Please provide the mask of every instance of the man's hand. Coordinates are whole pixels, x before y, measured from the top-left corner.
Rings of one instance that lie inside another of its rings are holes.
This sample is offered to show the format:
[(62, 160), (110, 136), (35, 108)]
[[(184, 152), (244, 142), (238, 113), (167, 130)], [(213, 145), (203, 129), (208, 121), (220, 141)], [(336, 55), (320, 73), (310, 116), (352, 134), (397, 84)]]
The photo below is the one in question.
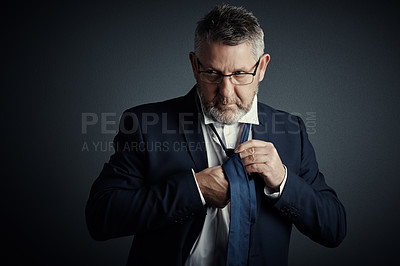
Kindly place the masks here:
[(200, 172), (195, 174), (195, 177), (199, 186), (201, 192), (206, 202), (210, 205), (218, 208), (222, 208), (226, 206), (229, 201), (229, 183), (224, 174), (221, 166), (217, 166), (213, 167), (207, 168)]
[(258, 173), (263, 178), (266, 185), (275, 191), (279, 191), (279, 187), (283, 181), (285, 176), (285, 169), (282, 163), (277, 151), (272, 143), (258, 140), (251, 140), (241, 144), (235, 149), (235, 153), (239, 153), (243, 163), (248, 173)]

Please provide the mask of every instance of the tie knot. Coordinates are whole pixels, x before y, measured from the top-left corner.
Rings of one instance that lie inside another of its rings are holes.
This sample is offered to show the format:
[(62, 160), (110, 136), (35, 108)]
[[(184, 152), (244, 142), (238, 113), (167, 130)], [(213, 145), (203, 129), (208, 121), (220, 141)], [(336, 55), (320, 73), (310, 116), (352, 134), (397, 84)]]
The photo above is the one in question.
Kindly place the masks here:
[[(217, 137), (227, 157), (231, 157), (234, 153), (234, 149), (228, 149), (225, 145), (218, 133), (214, 125), (210, 123), (210, 127)], [(241, 137), (240, 143), (242, 143), (248, 140), (249, 132), (250, 125), (246, 123), (244, 125)]]
[(234, 153), (234, 149), (226, 149), (225, 152), (228, 157), (231, 157)]

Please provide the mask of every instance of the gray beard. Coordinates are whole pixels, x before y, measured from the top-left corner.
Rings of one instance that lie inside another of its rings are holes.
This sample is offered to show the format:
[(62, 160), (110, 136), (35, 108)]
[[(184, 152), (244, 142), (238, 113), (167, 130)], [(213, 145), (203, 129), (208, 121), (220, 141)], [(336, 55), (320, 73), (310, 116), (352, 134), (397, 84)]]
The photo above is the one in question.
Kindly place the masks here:
[(246, 107), (238, 98), (233, 101), (238, 106), (238, 110), (231, 114), (227, 115), (226, 111), (233, 112), (230, 110), (221, 108), (220, 105), (225, 102), (232, 102), (232, 99), (225, 98), (218, 95), (213, 99), (209, 102), (207, 102), (203, 94), (199, 84), (197, 84), (197, 91), (200, 98), (203, 109), (205, 115), (211, 118), (217, 122), (224, 124), (231, 124), (236, 123), (246, 114), (250, 111), (255, 96), (258, 92), (258, 83), (254, 91), (253, 95), (252, 100)]

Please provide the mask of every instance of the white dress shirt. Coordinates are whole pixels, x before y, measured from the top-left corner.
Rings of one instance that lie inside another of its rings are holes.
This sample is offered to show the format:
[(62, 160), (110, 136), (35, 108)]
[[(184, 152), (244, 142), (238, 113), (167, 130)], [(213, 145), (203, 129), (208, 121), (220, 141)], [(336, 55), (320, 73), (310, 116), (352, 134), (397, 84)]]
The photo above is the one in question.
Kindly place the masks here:
[[(229, 231), (230, 215), (230, 202), (228, 205), (223, 208), (207, 207), (207, 213), (202, 230), (194, 244), (186, 261), (185, 266), (204, 266), (226, 265), (226, 255)], [(257, 94), (253, 101), (250, 111), (246, 114), (236, 123), (229, 125), (217, 123), (211, 118), (205, 116), (203, 110), (203, 119), (201, 122), (201, 126), (205, 142), (208, 163), (208, 167), (221, 165), (228, 159), (217, 137), (208, 124), (213, 123), (217, 131), (225, 145), (228, 149), (234, 149), (239, 145), (244, 123), (248, 123), (252, 125), (259, 125), (257, 109)], [(285, 178), (280, 187), (280, 192), (274, 192), (265, 185), (264, 192), (268, 197), (277, 198), (280, 196), (286, 181), (286, 173)], [(203, 196), (199, 188), (200, 196), (205, 206), (206, 203)], [(252, 130), (250, 127), (249, 140), (252, 138)]]

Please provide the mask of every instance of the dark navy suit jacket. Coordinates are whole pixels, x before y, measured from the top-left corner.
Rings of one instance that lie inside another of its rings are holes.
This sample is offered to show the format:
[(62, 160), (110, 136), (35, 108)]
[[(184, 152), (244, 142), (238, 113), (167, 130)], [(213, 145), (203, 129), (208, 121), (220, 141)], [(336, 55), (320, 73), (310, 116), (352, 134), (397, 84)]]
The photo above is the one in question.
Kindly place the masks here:
[[(86, 208), (87, 225), (93, 238), (97, 240), (104, 240), (124, 236), (134, 235), (133, 241), (127, 265), (183, 265), (202, 228), (206, 214), (206, 207), (202, 204), (191, 168), (198, 172), (208, 167), (204, 140), (199, 122), (200, 113), (196, 107), (197, 94), (194, 88), (185, 96), (163, 102), (143, 105), (127, 110), (121, 118), (120, 129), (114, 140), (115, 152), (106, 164), (92, 187)], [(249, 265), (287, 265), (290, 234), (293, 223), (304, 235), (325, 246), (335, 247), (342, 241), (346, 233), (346, 222), (345, 211), (336, 194), (325, 182), (324, 177), (319, 171), (313, 148), (307, 137), (305, 125), (299, 117), (276, 110), (258, 102), (259, 125), (253, 127), (253, 138), (273, 143), (288, 171), (287, 181), (281, 197), (277, 200), (271, 200), (263, 193), (264, 183), (260, 177), (255, 176), (257, 200), (257, 219), (251, 230), (251, 239), (249, 257)]]

